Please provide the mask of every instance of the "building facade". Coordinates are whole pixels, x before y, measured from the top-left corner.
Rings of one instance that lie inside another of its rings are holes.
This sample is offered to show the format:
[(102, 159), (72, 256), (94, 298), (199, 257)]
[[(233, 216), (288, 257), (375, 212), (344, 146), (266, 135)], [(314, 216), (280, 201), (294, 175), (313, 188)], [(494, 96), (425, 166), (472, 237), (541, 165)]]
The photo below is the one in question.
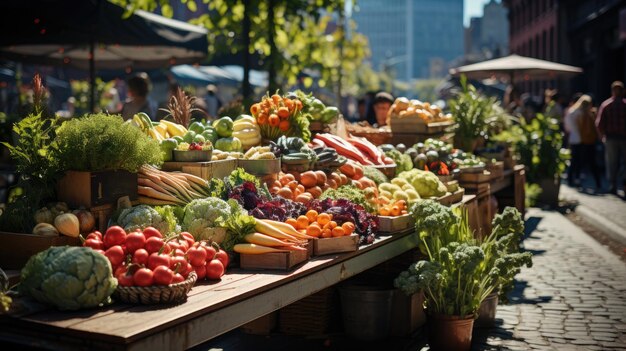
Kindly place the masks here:
[(463, 0), (359, 0), (352, 17), (357, 24), (357, 30), (368, 37), (372, 54), (372, 63), (375, 70), (389, 70), (393, 72), (396, 79), (408, 81), (415, 78), (443, 77), (447, 72), (450, 62), (463, 55), (464, 47), (463, 10)]
[(509, 31), (508, 12), (506, 8), (502, 3), (492, 0), (483, 6), (483, 17), (471, 17), (470, 24), (466, 31), (465, 53), (470, 61), (485, 59), (489, 59), (508, 55), (509, 49)]

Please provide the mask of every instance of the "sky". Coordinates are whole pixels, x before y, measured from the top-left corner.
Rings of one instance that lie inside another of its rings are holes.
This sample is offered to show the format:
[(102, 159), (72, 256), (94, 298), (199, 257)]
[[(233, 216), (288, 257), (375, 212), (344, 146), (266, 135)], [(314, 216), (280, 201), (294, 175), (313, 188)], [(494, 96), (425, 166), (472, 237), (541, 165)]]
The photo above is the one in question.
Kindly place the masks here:
[(491, 0), (464, 0), (464, 26), (469, 27), (469, 22), (471, 17), (481, 17), (483, 13), (483, 5), (487, 3)]

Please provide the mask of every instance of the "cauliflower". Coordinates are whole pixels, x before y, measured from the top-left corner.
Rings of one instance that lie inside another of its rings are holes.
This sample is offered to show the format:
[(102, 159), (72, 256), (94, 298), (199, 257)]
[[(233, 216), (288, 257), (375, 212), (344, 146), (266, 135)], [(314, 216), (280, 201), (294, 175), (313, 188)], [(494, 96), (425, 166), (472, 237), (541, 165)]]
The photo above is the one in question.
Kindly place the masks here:
[(185, 206), (182, 224), (182, 229), (192, 234), (197, 239), (212, 237), (215, 233), (215, 227), (219, 227), (222, 222), (227, 219), (231, 211), (231, 207), (226, 201), (216, 198), (195, 199)]
[(173, 232), (180, 232), (180, 227), (177, 223), (171, 206), (161, 206), (153, 208), (153, 207), (146, 205), (140, 205), (122, 210), (117, 220), (117, 224), (124, 228), (128, 232), (151, 226), (155, 228), (165, 235)]
[(62, 310), (76, 310), (82, 308), (92, 308), (110, 302), (110, 296), (117, 287), (117, 280), (113, 278), (111, 264), (105, 256), (87, 247), (64, 247), (52, 247), (31, 257), (21, 272), (21, 282), (18, 289), (21, 294), (28, 295), (43, 303), (51, 304)]
[(408, 181), (415, 189), (422, 198), (435, 197), (439, 197), (445, 195), (447, 191), (446, 187), (434, 173), (417, 169), (414, 169), (402, 172), (397, 176)]

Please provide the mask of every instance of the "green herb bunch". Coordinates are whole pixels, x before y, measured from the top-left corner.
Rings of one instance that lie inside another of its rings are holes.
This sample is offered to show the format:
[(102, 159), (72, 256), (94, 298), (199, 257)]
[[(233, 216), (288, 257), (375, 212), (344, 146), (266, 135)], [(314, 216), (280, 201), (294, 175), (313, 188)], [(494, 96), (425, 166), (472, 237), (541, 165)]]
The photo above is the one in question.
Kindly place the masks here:
[(162, 157), (158, 142), (145, 135), (137, 128), (128, 123), (125, 123), (120, 115), (91, 114), (65, 122), (57, 131), (57, 149), (56, 156), (62, 170), (95, 171), (110, 169), (120, 169), (135, 172), (144, 164), (158, 165), (162, 163)]

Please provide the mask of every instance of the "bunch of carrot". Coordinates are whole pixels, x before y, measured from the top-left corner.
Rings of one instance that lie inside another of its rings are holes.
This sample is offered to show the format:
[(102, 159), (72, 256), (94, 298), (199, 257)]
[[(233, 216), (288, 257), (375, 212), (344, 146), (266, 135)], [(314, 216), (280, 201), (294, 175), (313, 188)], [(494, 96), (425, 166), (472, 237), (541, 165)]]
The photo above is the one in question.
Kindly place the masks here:
[(184, 205), (193, 200), (199, 198), (205, 198), (210, 196), (208, 181), (190, 174), (179, 172), (168, 172), (162, 171), (153, 166), (145, 165), (138, 170), (138, 191), (140, 203), (150, 205)]
[(314, 210), (309, 210), (306, 215), (300, 216), (296, 219), (290, 218), (286, 220), (286, 224), (287, 224), (311, 237), (322, 238), (338, 237), (346, 235), (351, 235), (355, 229), (355, 225), (350, 222), (345, 222), (340, 226), (335, 220), (334, 222), (332, 214), (324, 213), (317, 214), (319, 213)]
[(286, 223), (270, 220), (257, 219), (255, 227), (256, 232), (246, 235), (244, 238), (247, 243), (237, 244), (233, 248), (235, 252), (242, 254), (257, 254), (272, 253), (294, 251), (307, 251), (305, 247), (308, 240), (314, 238), (296, 230)]

